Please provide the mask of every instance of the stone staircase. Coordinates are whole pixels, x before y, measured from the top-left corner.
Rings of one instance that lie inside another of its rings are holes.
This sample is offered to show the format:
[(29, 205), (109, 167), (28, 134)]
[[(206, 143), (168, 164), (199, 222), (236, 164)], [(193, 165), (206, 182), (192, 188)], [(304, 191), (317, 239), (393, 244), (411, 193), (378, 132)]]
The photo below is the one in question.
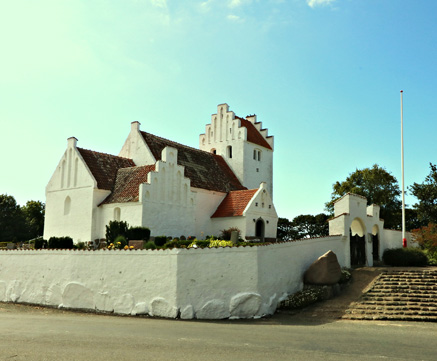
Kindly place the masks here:
[(417, 270), (392, 270), (383, 272), (375, 281), (369, 290), (363, 294), (359, 300), (351, 304), (342, 318), (352, 320), (389, 320), (437, 322), (437, 269), (428, 270), (426, 269), (419, 269)]

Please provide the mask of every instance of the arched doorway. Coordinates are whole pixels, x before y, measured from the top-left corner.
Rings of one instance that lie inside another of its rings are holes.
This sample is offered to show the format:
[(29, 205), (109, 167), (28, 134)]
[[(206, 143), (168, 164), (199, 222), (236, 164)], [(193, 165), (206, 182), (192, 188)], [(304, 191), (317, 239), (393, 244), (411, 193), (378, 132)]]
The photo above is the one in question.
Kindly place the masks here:
[(264, 240), (265, 230), (265, 226), (264, 222), (262, 218), (260, 218), (256, 221), (255, 228), (255, 236), (256, 238), (261, 240), (262, 241)]
[(365, 228), (363, 222), (359, 218), (355, 218), (351, 223), (350, 232), (350, 254), (351, 266), (358, 266), (365, 265), (366, 261), (365, 238)]
[(374, 225), (372, 229), (372, 249), (373, 261), (378, 261), (380, 260), (379, 249), (379, 229), (377, 225)]

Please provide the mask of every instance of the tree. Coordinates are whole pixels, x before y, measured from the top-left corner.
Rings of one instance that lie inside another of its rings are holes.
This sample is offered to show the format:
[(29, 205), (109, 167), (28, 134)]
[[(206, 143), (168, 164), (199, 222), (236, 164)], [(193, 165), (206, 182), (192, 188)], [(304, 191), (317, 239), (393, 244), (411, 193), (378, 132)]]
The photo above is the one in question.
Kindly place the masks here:
[(413, 206), (417, 212), (418, 220), (424, 225), (431, 223), (437, 223), (437, 166), (430, 163), (430, 173), (426, 177), (424, 182), (420, 184), (416, 183), (409, 187), (409, 189), (414, 196), (420, 201)]
[(292, 224), (298, 235), (298, 239), (320, 237), (329, 235), (329, 226), (328, 222), (329, 216), (323, 213), (316, 215), (299, 215), (293, 219)]
[(281, 216), (278, 220), (277, 231), (277, 238), (282, 241), (289, 241), (294, 239), (298, 239), (298, 234), (294, 228), (291, 221), (290, 221), (286, 218), (281, 218)]
[(44, 226), (45, 204), (39, 201), (34, 201), (28, 201), (24, 207), (21, 207), (26, 220), (27, 226), (28, 236), (29, 240), (43, 235)]
[(396, 178), (390, 173), (376, 164), (370, 168), (366, 168), (361, 170), (357, 169), (347, 177), (345, 181), (341, 182), (336, 182), (333, 186), (333, 191), (331, 195), (331, 201), (326, 204), (326, 208), (332, 215), (334, 207), (334, 202), (341, 197), (348, 193), (352, 193), (366, 197), (368, 204), (378, 204), (381, 208), (380, 213), (385, 222), (384, 224), (385, 228), (397, 229), (401, 229), (401, 222), (400, 211), (402, 204), (400, 197), (401, 192)]
[(21, 241), (26, 239), (26, 233), (25, 218), (20, 207), (16, 202), (15, 198), (6, 194), (2, 194), (0, 197), (0, 242), (4, 242)]
[(110, 221), (108, 225), (106, 225), (106, 239), (108, 243), (113, 243), (118, 236), (122, 236), (126, 238), (128, 233), (129, 225), (124, 221), (117, 221), (113, 220), (115, 221)]
[(431, 257), (437, 258), (437, 224), (429, 223), (428, 226), (424, 226), (418, 229), (412, 230), (413, 239), (420, 245), (422, 249), (424, 249), (429, 253)]
[(323, 237), (329, 234), (328, 215), (323, 213), (316, 215), (301, 215), (297, 216), (291, 221), (285, 218), (278, 218), (277, 238), (283, 241), (287, 241), (305, 238)]

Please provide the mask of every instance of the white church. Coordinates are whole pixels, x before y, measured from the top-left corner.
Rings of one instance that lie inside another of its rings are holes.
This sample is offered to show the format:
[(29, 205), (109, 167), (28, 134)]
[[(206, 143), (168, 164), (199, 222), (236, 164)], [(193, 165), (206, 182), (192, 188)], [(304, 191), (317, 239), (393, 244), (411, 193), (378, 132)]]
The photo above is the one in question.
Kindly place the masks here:
[(149, 227), (153, 236), (195, 236), (200, 240), (209, 235), (219, 236), (221, 230), (236, 226), (241, 232), (241, 237), (246, 240), (275, 240), (278, 217), (272, 200), (273, 184), (273, 139), (253, 115), (242, 118), (235, 115), (226, 104), (221, 104), (211, 118), (211, 124), (206, 125), (205, 133), (200, 135), (198, 150), (151, 134), (141, 130), (139, 121), (131, 123), (131, 130), (118, 156), (98, 152), (78, 147), (76, 137), (69, 138), (67, 148), (46, 188), (46, 206), (44, 238), (70, 236), (76, 243), (105, 238), (105, 226), (112, 220), (125, 221), (131, 226)]

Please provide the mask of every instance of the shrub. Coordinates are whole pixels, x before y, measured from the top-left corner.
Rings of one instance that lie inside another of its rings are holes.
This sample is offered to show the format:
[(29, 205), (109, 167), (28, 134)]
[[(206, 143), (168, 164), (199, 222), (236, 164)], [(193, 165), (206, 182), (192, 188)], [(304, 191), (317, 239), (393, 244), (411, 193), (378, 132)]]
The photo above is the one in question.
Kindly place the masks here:
[(72, 238), (67, 236), (68, 237), (51, 237), (48, 241), (48, 248), (51, 249), (72, 249), (73, 247), (73, 242)]
[(181, 240), (186, 240), (186, 237), (183, 235), (182, 235), (178, 238)]
[(288, 308), (294, 309), (298, 308), (302, 308), (310, 305), (323, 299), (323, 288), (319, 286), (312, 286), (289, 296), (286, 300), (282, 302), (282, 305)]
[(121, 235), (117, 236), (113, 243), (109, 244), (111, 245), (107, 247), (109, 248), (116, 249), (122, 249), (126, 247), (127, 245), (127, 241), (125, 237)]
[(145, 243), (143, 248), (146, 249), (156, 249), (156, 246), (154, 242), (153, 241), (149, 241)]
[(219, 238), (223, 240), (231, 240), (231, 235), (233, 231), (237, 231), (238, 233), (238, 238), (240, 238), (240, 235), (241, 231), (236, 227), (230, 227), (230, 228), (222, 230)]
[(198, 247), (202, 248), (209, 247), (210, 243), (210, 240), (196, 240), (195, 242)]
[(146, 227), (130, 227), (127, 232), (127, 238), (130, 240), (141, 240), (148, 241), (150, 237), (150, 229)]
[(209, 247), (211, 248), (214, 247), (232, 247), (233, 245), (234, 244), (230, 241), (222, 240), (213, 240), (215, 241), (210, 241)]
[(154, 242), (156, 246), (160, 247), (165, 246), (163, 245), (167, 243), (167, 237), (163, 235), (164, 236), (159, 236), (155, 237), (155, 238)]
[(78, 248), (76, 249), (82, 250), (87, 249), (87, 247), (85, 243), (86, 242), (78, 242), (76, 246)]
[(428, 259), (426, 255), (422, 250), (415, 248), (398, 248), (394, 249), (388, 249), (384, 251), (383, 258), (384, 264), (397, 267), (408, 266), (424, 266), (428, 264)]
[(437, 224), (429, 223), (428, 226), (424, 226), (418, 229), (412, 230), (413, 240), (419, 244), (421, 248), (427, 251), (428, 257), (437, 259)]
[(188, 240), (178, 239), (180, 238), (175, 238), (170, 241), (166, 242), (163, 247), (163, 248), (167, 249), (168, 248), (187, 248), (192, 242)]
[(47, 240), (43, 239), (43, 237), (39, 237), (35, 239), (34, 248), (37, 249), (48, 248), (48, 244)]
[(120, 221), (110, 221), (108, 225), (106, 225), (106, 239), (108, 243), (114, 243), (115, 239), (119, 236), (124, 236), (126, 239), (127, 237), (129, 227), (127, 223), (128, 222)]

